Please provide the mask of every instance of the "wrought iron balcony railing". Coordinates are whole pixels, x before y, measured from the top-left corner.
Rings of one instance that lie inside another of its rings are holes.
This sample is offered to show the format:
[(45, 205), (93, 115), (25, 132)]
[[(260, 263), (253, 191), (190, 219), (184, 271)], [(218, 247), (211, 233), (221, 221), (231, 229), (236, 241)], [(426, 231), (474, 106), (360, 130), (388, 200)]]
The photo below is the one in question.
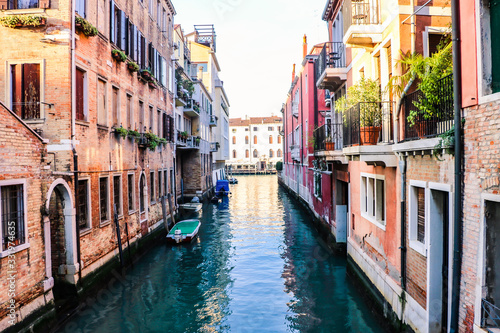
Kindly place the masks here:
[(500, 328), (500, 308), (499, 308), (490, 302), (485, 299), (481, 299), (481, 309), (482, 313), (481, 318), (481, 327), (496, 328)]
[(209, 127), (210, 126), (217, 126), (217, 124), (218, 118), (214, 115), (210, 115)]
[(379, 143), (391, 143), (393, 135), (392, 113), (393, 102), (361, 102), (345, 111), (343, 115), (344, 120), (343, 125), (343, 137), (344, 147), (363, 145), (373, 145)]
[(361, 25), (380, 24), (379, 9), (378, 0), (365, 1), (347, 0), (343, 4), (344, 32), (348, 30), (351, 25)]
[(453, 83), (453, 76), (449, 75), (438, 81), (437, 87), (438, 95), (427, 98), (420, 89), (405, 96), (403, 101), (404, 109), (404, 119), (402, 120), (404, 125), (404, 136), (403, 140), (411, 140), (434, 137), (444, 133), (452, 128), (454, 123)]
[(317, 70), (316, 75), (316, 80), (320, 77), (326, 68), (342, 68), (346, 67), (345, 50), (345, 44), (342, 42), (326, 42), (323, 47), (320, 53), (319, 53)]
[(326, 124), (314, 130), (314, 139), (315, 147), (314, 147), (316, 151), (321, 151), (328, 150), (326, 151), (335, 150), (341, 150), (343, 146), (342, 137), (342, 123), (334, 123), (332, 124)]
[(219, 142), (211, 142), (210, 145), (210, 152), (217, 152), (220, 146)]

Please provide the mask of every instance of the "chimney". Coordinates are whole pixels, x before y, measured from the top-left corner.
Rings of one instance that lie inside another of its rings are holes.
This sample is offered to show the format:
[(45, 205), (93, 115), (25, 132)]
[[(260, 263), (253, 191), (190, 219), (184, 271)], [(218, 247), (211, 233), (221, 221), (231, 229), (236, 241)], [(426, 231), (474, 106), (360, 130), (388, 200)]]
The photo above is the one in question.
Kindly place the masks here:
[(304, 33), (303, 42), (303, 58), (305, 58), (306, 57), (308, 52), (307, 49), (307, 37)]
[(293, 64), (292, 80), (292, 83), (295, 79), (295, 66), (297, 65)]

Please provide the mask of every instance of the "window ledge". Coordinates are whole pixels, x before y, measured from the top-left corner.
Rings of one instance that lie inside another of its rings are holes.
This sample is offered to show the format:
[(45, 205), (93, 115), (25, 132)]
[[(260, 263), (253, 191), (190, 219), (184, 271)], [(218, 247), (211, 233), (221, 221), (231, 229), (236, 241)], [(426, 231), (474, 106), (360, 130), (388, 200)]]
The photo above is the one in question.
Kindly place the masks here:
[(31, 120), (23, 120), (25, 123), (30, 124), (43, 124), (45, 121), (45, 119), (33, 119)]
[(7, 10), (5, 11), (6, 15), (14, 15), (33, 14), (38, 14), (45, 13), (45, 10), (40, 8), (30, 8), (28, 9), (15, 9)]
[(362, 217), (370, 222), (376, 226), (384, 231), (386, 231), (386, 225), (382, 224), (382, 223), (371, 216), (368, 215), (364, 213), (361, 213), (361, 215)]
[(105, 125), (103, 125), (97, 124), (97, 128), (98, 130), (102, 130), (109, 131), (109, 127)]
[(82, 120), (77, 120), (74, 122), (78, 125), (82, 126), (89, 127), (90, 123), (90, 122)]
[(423, 243), (419, 241), (415, 240), (410, 240), (409, 243), (410, 248), (421, 254), (422, 256), (427, 257), (427, 252), (426, 245)]
[(105, 227), (111, 224), (111, 220), (106, 220), (108, 221), (101, 222), (99, 226), (100, 228)]
[(93, 228), (88, 227), (90, 228), (83, 229), (85, 230), (80, 230), (80, 234), (79, 232), (80, 237), (82, 237), (86, 235), (91, 233), (92, 229)]
[(0, 252), (0, 258), (8, 257), (8, 256), (22, 251), (30, 247), (30, 245), (29, 243), (25, 243), (14, 247), (14, 251), (5, 250), (5, 251)]
[(136, 208), (135, 210), (131, 210), (127, 213), (130, 215), (131, 215), (135, 214), (138, 210)]

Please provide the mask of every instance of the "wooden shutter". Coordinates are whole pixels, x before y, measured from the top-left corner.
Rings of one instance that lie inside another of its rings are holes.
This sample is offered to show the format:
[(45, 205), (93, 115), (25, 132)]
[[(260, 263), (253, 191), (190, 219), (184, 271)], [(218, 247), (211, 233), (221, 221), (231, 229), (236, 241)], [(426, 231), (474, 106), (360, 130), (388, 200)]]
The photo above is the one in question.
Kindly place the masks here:
[(147, 42), (145, 37), (141, 35), (141, 62), (142, 68), (146, 68), (147, 67), (146, 54), (146, 44)]
[(115, 18), (115, 5), (113, 1), (114, 0), (111, 0), (110, 3), (110, 40), (112, 43), (116, 43), (115, 36), (115, 23), (116, 25)]
[(151, 41), (148, 45), (148, 59), (147, 68), (148, 66), (154, 75), (153, 68), (153, 46)]
[(39, 119), (40, 117), (40, 64), (23, 64), (23, 84), (24, 106), (23, 119)]
[(39, 0), (39, 8), (46, 9), (50, 8), (50, 0)]
[(123, 11), (120, 10), (120, 37), (119, 35), (120, 41), (120, 48), (124, 51), (126, 51), (127, 47), (127, 37), (126, 39), (127, 33), (127, 21), (128, 19)]
[(20, 117), (22, 117), (22, 111), (23, 93), (22, 95), (23, 87), (23, 79), (22, 81), (23, 74), (22, 67), (21, 63), (16, 65), (12, 65), (11, 69), (12, 83), (12, 110)]
[(79, 120), (85, 120), (84, 109), (84, 72), (79, 69), (76, 69), (76, 119)]
[(423, 188), (418, 188), (417, 219), (417, 240), (423, 243), (425, 242), (425, 189)]
[(170, 116), (169, 115), (170, 125), (170, 141), (174, 142), (175, 138), (175, 127), (174, 118)]

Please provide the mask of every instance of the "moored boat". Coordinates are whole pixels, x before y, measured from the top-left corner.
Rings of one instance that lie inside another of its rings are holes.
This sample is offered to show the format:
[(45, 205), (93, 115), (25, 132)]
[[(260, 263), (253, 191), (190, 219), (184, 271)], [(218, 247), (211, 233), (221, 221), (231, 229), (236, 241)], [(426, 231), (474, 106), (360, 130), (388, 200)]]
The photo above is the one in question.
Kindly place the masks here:
[(188, 212), (196, 212), (200, 211), (203, 205), (202, 203), (198, 203), (190, 202), (192, 203), (179, 204), (179, 207), (185, 211)]
[(167, 241), (170, 243), (177, 243), (175, 244), (184, 243), (189, 243), (197, 236), (201, 222), (198, 220), (193, 219), (191, 220), (184, 220), (177, 223), (170, 231), (167, 236)]

